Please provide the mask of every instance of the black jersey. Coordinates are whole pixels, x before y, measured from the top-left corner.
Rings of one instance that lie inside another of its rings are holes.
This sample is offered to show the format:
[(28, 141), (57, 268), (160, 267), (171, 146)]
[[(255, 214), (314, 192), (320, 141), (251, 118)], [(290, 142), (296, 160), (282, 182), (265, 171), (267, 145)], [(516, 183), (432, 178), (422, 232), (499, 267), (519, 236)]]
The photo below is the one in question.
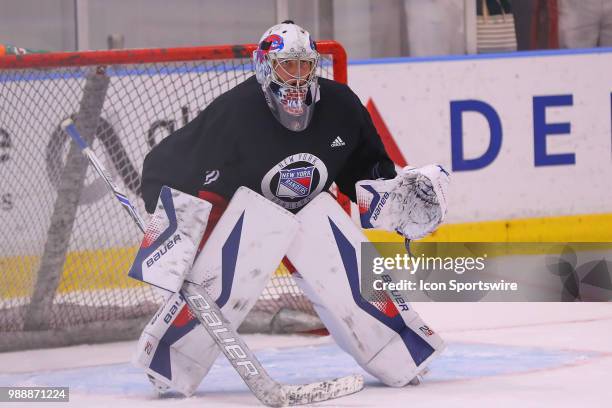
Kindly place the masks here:
[(296, 212), (319, 193), (327, 189), (334, 181), (341, 191), (355, 201), (355, 182), (362, 179), (391, 178), (395, 176), (395, 170), (374, 127), (369, 114), (356, 95), (346, 85), (320, 78), (320, 99), (316, 104), (313, 117), (308, 127), (300, 132), (289, 131), (276, 120), (266, 103), (262, 90), (254, 76), (217, 98), (192, 121), (163, 140), (146, 156), (143, 167), (142, 192), (147, 211), (154, 211), (162, 184), (196, 196), (205, 191), (216, 193), (229, 200), (240, 186), (246, 186), (291, 211)]

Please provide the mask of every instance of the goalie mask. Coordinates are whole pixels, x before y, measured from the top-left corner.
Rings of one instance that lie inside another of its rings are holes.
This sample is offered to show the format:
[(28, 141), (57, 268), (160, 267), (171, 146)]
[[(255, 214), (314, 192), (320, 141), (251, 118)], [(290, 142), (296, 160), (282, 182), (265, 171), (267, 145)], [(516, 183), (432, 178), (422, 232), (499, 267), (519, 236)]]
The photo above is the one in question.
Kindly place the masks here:
[(267, 103), (276, 119), (286, 128), (293, 131), (302, 131), (308, 126), (313, 115), (315, 103), (318, 99), (319, 90), (316, 73), (319, 57), (315, 44), (311, 39), (309, 32), (288, 20), (272, 27), (264, 33), (253, 55), (257, 81), (261, 84)]

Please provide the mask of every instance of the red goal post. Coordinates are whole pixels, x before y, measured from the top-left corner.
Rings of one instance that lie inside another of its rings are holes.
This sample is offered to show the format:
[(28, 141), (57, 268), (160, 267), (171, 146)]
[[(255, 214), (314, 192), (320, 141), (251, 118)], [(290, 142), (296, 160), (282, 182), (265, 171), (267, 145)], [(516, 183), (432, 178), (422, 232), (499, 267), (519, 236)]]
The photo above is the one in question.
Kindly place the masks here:
[[(0, 180), (0, 212), (4, 221), (0, 229), (0, 351), (136, 338), (161, 302), (149, 287), (129, 279), (127, 273), (140, 239), (140, 233), (113, 201), (77, 149), (73, 148), (59, 127), (63, 119), (71, 117), (79, 121), (93, 147), (144, 214), (144, 207), (139, 197), (140, 173), (144, 156), (159, 140), (189, 121), (216, 97), (253, 74), (251, 56), (256, 44), (196, 47), (10, 55), (0, 57)], [(320, 325), (312, 307), (292, 281), (287, 271), (280, 266), (242, 328), (251, 331), (284, 331), (283, 315), (301, 330), (317, 329)], [(347, 58), (344, 48), (335, 41), (319, 41), (316, 46), (322, 57), (318, 75), (347, 83)]]

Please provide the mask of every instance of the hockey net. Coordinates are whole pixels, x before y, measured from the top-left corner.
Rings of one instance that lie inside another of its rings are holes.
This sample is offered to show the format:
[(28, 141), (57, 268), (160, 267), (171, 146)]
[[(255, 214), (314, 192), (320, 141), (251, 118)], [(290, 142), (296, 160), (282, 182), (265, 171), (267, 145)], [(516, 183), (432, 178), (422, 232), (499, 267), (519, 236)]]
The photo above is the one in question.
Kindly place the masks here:
[[(72, 117), (81, 124), (93, 148), (119, 183), (123, 185), (142, 214), (146, 212), (139, 196), (142, 161), (150, 149), (166, 136), (192, 119), (218, 96), (251, 76), (253, 72), (250, 58), (254, 45), (170, 49), (126, 50), (8, 56), (0, 58), (0, 214), (0, 351), (137, 338), (144, 325), (162, 303), (150, 287), (128, 278), (127, 273), (141, 239), (141, 233), (106, 190), (104, 185), (58, 126), (64, 118)], [(311, 305), (295, 285), (286, 269), (280, 265), (242, 329), (252, 331), (287, 331), (296, 315), (302, 319), (301, 329), (316, 328), (318, 323)], [(322, 56), (319, 75), (346, 83), (346, 54), (340, 45), (332, 41), (317, 43)], [(290, 324), (280, 327), (277, 320), (283, 313)]]

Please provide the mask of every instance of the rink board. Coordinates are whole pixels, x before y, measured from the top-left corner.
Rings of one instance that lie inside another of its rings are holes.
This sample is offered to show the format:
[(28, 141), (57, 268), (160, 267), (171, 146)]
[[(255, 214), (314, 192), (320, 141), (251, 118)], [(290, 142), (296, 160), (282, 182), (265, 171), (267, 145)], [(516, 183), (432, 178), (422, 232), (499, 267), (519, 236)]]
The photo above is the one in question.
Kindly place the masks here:
[(373, 103), (402, 155), (410, 164), (421, 165), (437, 161), (453, 171), (449, 199), (449, 223), (456, 223), (589, 214), (612, 213), (612, 139), (611, 134), (612, 106), (612, 49), (588, 50), (569, 50), (492, 55), (411, 59), (387, 59), (356, 62), (349, 67), (349, 83), (364, 103)]
[[(452, 176), (448, 223), (430, 237), (437, 240), (510, 241), (612, 241), (612, 191), (609, 187), (612, 178), (611, 107), (612, 75), (608, 67), (612, 66), (612, 49), (597, 49), (440, 58), (372, 60), (352, 63), (349, 67), (349, 83), (364, 103), (373, 102), (400, 153), (411, 165), (438, 162), (450, 168), (456, 167), (453, 156), (451, 104), (464, 101), (478, 101), (491, 107), (501, 123), (501, 146), (497, 155), (487, 164), (472, 170), (455, 169)], [(29, 191), (12, 192), (15, 201), (11, 209), (2, 208), (1, 247), (13, 250), (0, 252), (0, 269), (7, 271), (8, 279), (18, 278), (22, 285), (2, 292), (3, 297), (24, 296), (32, 287), (23, 287), (23, 282), (33, 282), (39, 257), (32, 248), (42, 248), (48, 224), (32, 222), (32, 214), (27, 214), (28, 202), (53, 200), (54, 194), (47, 191)], [(138, 237), (120, 235), (124, 223), (112, 221), (81, 232), (88, 248), (82, 250), (83, 241), (70, 243), (68, 259), (87, 259), (92, 268), (90, 275), (102, 275), (105, 279), (90, 279), (81, 285), (73, 283), (71, 262), (66, 262), (60, 291), (85, 290), (116, 287), (116, 283), (126, 284), (125, 272)], [(546, 124), (569, 124), (569, 134), (548, 134), (544, 138), (548, 155), (574, 155), (574, 164), (543, 165), (535, 160), (534, 98), (564, 96), (566, 104), (545, 108)], [(466, 160), (480, 158), (491, 144), (490, 119), (481, 113), (465, 111), (462, 115), (461, 137)], [(116, 213), (116, 205), (104, 190), (104, 184), (91, 180), (91, 171), (82, 205), (98, 213)], [(37, 153), (44, 150), (57, 123), (50, 122), (43, 127), (50, 132), (24, 141), (8, 129), (14, 149), (32, 149), (32, 143), (40, 143), (35, 149)], [(113, 112), (104, 112), (120, 138), (127, 140), (126, 124), (115, 121)], [(398, 240), (398, 235), (374, 232), (368, 235), (373, 240)], [(142, 160), (141, 153), (135, 150), (127, 152), (135, 162)], [(104, 264), (96, 260), (107, 259), (110, 251), (117, 263)], [(84, 222), (84, 211), (78, 211), (77, 223)], [(119, 241), (126, 246), (109, 247), (107, 243)], [(176, 122), (181, 123), (179, 104), (177, 103)], [(36, 176), (43, 179), (49, 176), (37, 170)], [(28, 167), (39, 168), (39, 163), (33, 163)], [(571, 105), (567, 103), (567, 95), (571, 95)], [(77, 271), (80, 277), (88, 271)], [(10, 160), (2, 165), (10, 166)]]

